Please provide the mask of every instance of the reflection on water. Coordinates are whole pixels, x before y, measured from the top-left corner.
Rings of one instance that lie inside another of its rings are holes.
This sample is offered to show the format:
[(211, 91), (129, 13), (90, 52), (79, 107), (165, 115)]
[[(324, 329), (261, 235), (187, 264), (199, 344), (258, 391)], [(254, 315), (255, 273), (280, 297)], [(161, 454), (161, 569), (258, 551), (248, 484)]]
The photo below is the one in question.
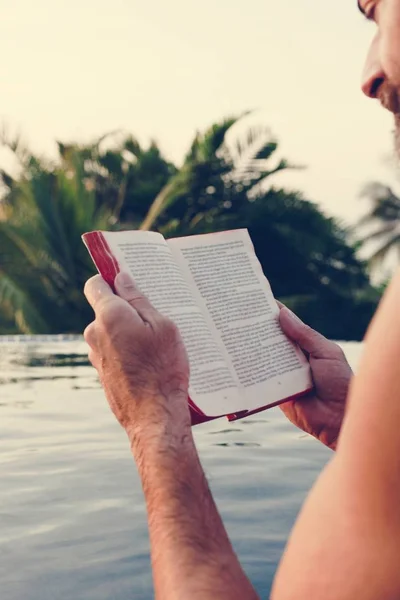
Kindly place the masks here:
[[(20, 363), (25, 366), (34, 367), (39, 367), (43, 366), (48, 367), (54, 367), (85, 366), (89, 365), (89, 361), (87, 357), (75, 353), (63, 354), (58, 353), (51, 355), (37, 355), (31, 354), (20, 358)], [(18, 361), (16, 361), (17, 365)]]
[[(118, 600), (150, 600), (152, 591), (145, 509), (140, 485), (124, 433), (110, 414), (94, 371), (87, 363), (85, 343), (79, 338), (46, 338), (0, 340), (0, 567), (1, 597), (10, 600)], [(197, 427), (195, 435), (199, 452), (217, 502), (237, 552), (247, 572), (262, 596), (266, 596), (288, 533), (307, 491), (330, 455), (329, 451), (288, 424), (278, 409), (273, 409), (260, 416), (242, 421), (232, 428), (223, 420)], [(360, 348), (355, 343), (344, 347), (353, 363), (357, 363)]]

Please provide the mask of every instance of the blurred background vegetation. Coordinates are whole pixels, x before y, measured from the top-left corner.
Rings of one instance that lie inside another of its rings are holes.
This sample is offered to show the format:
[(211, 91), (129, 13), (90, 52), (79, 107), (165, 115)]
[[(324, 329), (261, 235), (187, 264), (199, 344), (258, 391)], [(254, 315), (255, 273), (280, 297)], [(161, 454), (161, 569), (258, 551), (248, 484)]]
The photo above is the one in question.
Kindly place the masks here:
[[(276, 186), (274, 174), (301, 167), (278, 158), (278, 144), (266, 127), (252, 128), (228, 144), (227, 137), (237, 119), (229, 118), (195, 137), (183, 163), (179, 168), (165, 159), (155, 141), (145, 148), (131, 135), (115, 132), (86, 145), (58, 143), (58, 158), (53, 161), (34, 155), (18, 138), (3, 134), (0, 141), (13, 155), (18, 164), (17, 176), (0, 169), (0, 334), (27, 333), (80, 333), (93, 316), (82, 294), (83, 284), (95, 271), (81, 239), (82, 233), (96, 229), (145, 229), (159, 231), (167, 238), (244, 227), (249, 229), (258, 256), (275, 294), (309, 324), (331, 338), (345, 340), (361, 340), (379, 301), (384, 285), (371, 284), (371, 274), (389, 254), (396, 252), (400, 259), (400, 200), (391, 189), (381, 183), (370, 183), (362, 193), (370, 202), (370, 210), (357, 228), (351, 230), (329, 217), (299, 192)], [(360, 260), (359, 249), (372, 241), (376, 244), (370, 260)]]

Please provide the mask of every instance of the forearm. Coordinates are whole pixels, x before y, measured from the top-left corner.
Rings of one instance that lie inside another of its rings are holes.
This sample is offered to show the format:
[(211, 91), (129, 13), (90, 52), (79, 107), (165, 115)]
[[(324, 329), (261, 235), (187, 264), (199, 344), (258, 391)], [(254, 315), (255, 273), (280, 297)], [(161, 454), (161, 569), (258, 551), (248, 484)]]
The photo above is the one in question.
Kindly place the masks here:
[(144, 449), (133, 449), (143, 484), (148, 514), (155, 593), (157, 600), (202, 599), (256, 600), (257, 595), (242, 569), (232, 547), (212, 497), (189, 430), (185, 436), (169, 434), (168, 445), (161, 441)]

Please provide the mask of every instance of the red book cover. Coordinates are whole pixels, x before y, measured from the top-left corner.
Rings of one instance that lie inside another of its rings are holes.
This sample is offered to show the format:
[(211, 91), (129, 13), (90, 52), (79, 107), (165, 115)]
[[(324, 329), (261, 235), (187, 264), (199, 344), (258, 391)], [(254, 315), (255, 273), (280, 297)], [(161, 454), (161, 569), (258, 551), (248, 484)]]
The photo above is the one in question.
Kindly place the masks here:
[[(110, 286), (115, 291), (114, 283), (116, 275), (120, 272), (120, 267), (101, 230), (83, 234), (82, 238), (99, 272), (103, 278)], [(256, 414), (265, 410), (305, 395), (310, 392), (312, 387), (302, 392), (292, 396), (250, 411), (244, 410), (230, 415), (226, 415), (229, 421), (234, 421)], [(208, 417), (199, 409), (189, 396), (188, 401), (191, 417), (192, 425), (196, 425), (213, 420), (221, 417)]]
[[(109, 246), (102, 233), (98, 231), (84, 234), (82, 237), (99, 272), (103, 278), (115, 292), (114, 281), (116, 276), (120, 271), (120, 267)], [(198, 407), (193, 402), (189, 397), (188, 399), (192, 426), (207, 422), (215, 419), (215, 417), (208, 417), (202, 413)]]
[(287, 402), (292, 401), (305, 396), (313, 390), (313, 388), (309, 388), (309, 389), (289, 397), (276, 402), (254, 410), (250, 411), (243, 411), (233, 414), (227, 416), (228, 420), (232, 422), (257, 414), (266, 410), (283, 404)]

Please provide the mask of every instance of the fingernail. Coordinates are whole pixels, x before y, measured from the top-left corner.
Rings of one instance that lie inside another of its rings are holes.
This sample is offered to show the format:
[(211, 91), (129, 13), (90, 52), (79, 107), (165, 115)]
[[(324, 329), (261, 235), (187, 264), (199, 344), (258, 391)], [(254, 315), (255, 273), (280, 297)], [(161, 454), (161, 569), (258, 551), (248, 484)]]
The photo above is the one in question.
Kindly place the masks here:
[(128, 287), (132, 285), (132, 279), (130, 275), (128, 273), (124, 272), (121, 272), (117, 275), (118, 279), (118, 283), (124, 287)]

